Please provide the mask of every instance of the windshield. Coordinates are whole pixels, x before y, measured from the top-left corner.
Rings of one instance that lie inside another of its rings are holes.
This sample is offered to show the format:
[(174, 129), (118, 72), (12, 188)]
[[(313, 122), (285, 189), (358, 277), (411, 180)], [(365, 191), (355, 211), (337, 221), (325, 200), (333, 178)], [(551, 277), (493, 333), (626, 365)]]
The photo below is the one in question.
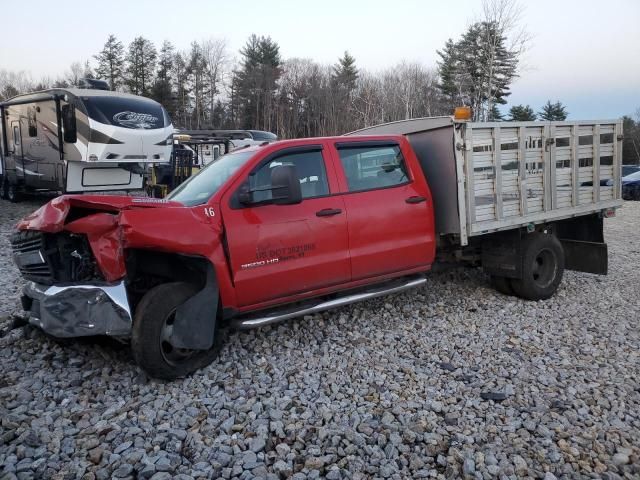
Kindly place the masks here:
[(132, 129), (157, 129), (166, 127), (170, 125), (171, 121), (165, 109), (158, 103), (149, 99), (132, 97), (101, 96), (81, 97), (82, 101), (86, 108), (88, 116), (95, 121), (105, 124)]
[(627, 181), (631, 181), (640, 180), (640, 171), (637, 172), (633, 173), (632, 173), (622, 178), (624, 179), (621, 180)]
[(252, 151), (242, 151), (244, 152), (232, 153), (222, 156), (218, 160), (211, 163), (194, 176), (182, 184), (167, 197), (170, 200), (179, 202), (187, 206), (193, 206), (202, 204), (209, 200), (214, 193), (256, 152)]

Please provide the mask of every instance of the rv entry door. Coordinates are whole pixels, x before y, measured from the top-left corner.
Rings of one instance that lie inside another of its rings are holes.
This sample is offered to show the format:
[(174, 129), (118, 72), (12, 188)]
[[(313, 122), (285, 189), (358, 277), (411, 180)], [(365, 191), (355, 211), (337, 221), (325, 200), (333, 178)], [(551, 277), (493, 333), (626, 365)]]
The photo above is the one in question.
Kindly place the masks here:
[(25, 179), (25, 184), (27, 175), (25, 171), (24, 162), (22, 140), (20, 121), (14, 119), (11, 123), (11, 128), (9, 136), (9, 152), (13, 157), (16, 170), (16, 177)]

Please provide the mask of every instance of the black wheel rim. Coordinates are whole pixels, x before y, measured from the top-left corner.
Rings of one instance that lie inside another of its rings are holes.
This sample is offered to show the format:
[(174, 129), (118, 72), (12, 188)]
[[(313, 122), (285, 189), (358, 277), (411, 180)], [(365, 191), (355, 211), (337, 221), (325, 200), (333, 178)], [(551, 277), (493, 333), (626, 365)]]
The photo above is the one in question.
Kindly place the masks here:
[(193, 350), (175, 347), (171, 342), (171, 338), (173, 331), (173, 326), (175, 319), (175, 309), (164, 319), (161, 332), (160, 345), (161, 352), (164, 359), (169, 365), (176, 365), (192, 357), (197, 352)]
[(551, 285), (556, 277), (557, 269), (557, 260), (553, 251), (549, 249), (543, 249), (534, 257), (532, 268), (532, 274), (533, 280), (538, 287), (545, 288)]

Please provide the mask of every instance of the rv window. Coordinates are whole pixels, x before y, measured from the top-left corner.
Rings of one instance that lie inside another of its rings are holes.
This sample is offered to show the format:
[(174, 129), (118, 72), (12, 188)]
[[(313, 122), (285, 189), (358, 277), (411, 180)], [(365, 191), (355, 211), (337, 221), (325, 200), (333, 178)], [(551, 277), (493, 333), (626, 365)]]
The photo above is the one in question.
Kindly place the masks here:
[(156, 102), (146, 98), (106, 96), (81, 97), (89, 117), (94, 120), (101, 123), (115, 126), (133, 129), (157, 129), (169, 126), (171, 122), (164, 108)]

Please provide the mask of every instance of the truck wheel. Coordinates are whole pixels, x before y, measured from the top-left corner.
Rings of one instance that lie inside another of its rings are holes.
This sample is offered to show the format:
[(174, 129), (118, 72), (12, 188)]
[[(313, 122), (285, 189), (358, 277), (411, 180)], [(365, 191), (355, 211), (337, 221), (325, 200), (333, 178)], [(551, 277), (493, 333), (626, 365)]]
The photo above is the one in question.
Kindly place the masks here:
[(5, 199), (9, 198), (8, 197), (8, 180), (7, 178), (3, 176), (0, 180), (0, 198)]
[(7, 184), (6, 191), (6, 197), (10, 202), (15, 203), (19, 202), (20, 200), (20, 193), (19, 193), (17, 185), (14, 184), (8, 181), (5, 183)]
[(170, 380), (185, 376), (211, 363), (217, 356), (221, 344), (219, 331), (216, 331), (216, 336), (213, 347), (208, 351), (183, 349), (173, 347), (169, 340), (177, 307), (183, 303), (197, 292), (197, 288), (191, 284), (184, 282), (174, 282), (160, 285), (148, 291), (141, 300), (137, 307), (134, 319), (131, 344), (134, 357), (138, 365), (151, 377)]
[(556, 291), (562, 279), (565, 262), (563, 247), (555, 235), (538, 233), (533, 233), (526, 236), (522, 243), (523, 270), (521, 279), (512, 279), (511, 284), (515, 293), (522, 298), (530, 300), (541, 300), (550, 298)]
[(505, 295), (513, 296), (514, 292), (511, 283), (511, 279), (506, 277), (491, 275), (491, 283), (494, 289), (501, 293)]

